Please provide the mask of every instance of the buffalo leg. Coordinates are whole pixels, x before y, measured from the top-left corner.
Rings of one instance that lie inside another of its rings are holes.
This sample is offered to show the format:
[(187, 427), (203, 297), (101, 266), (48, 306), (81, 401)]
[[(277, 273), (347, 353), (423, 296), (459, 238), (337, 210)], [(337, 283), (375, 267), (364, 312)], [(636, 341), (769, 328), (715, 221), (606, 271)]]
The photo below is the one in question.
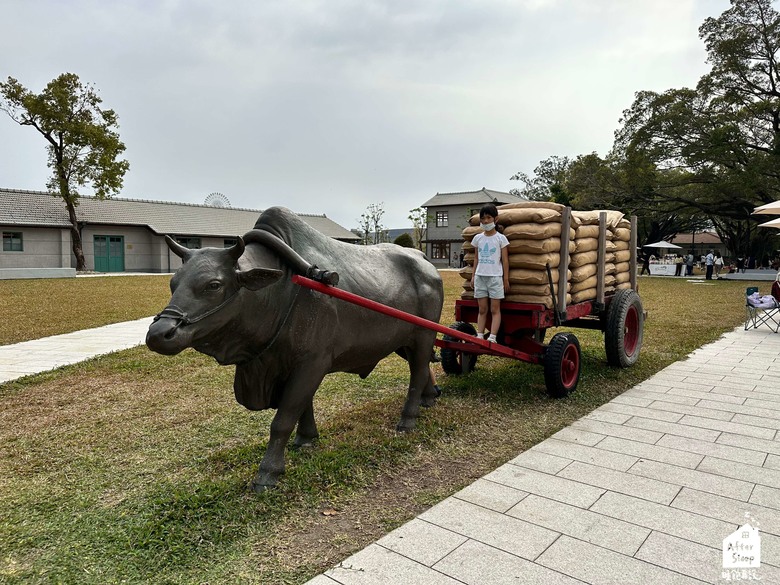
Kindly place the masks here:
[(268, 488), (275, 486), (279, 477), (283, 473), (285, 468), (284, 451), (296, 423), (303, 415), (305, 410), (311, 407), (313, 396), (325, 374), (313, 373), (307, 369), (302, 369), (297, 375), (293, 375), (288, 381), (284, 388), (277, 412), (271, 424), (270, 437), (269, 443), (257, 474), (252, 483), (254, 491), (261, 492)]
[(319, 436), (317, 430), (313, 407), (313, 403), (310, 402), (302, 414), (298, 421), (296, 432), (296, 436), (293, 445), (294, 448), (311, 447)]
[(432, 393), (433, 390), (430, 380), (430, 368), (429, 363), (431, 349), (425, 344), (419, 344), (418, 346), (407, 351), (408, 360), (410, 371), (410, 385), (400, 420), (396, 429), (401, 432), (411, 431), (415, 428), (417, 419), (419, 415), (422, 393), (430, 384)]

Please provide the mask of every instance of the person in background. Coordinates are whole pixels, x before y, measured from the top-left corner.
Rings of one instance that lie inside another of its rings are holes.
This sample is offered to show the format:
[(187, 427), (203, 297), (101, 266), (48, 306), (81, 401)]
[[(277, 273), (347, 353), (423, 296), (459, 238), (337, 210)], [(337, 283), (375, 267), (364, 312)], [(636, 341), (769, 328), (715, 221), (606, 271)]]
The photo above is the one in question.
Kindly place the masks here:
[(649, 266), (650, 262), (650, 257), (647, 253), (643, 252), (640, 258), (642, 263), (642, 267), (639, 275), (645, 275), (645, 273), (650, 274)]
[(692, 249), (687, 256), (686, 259), (686, 275), (689, 276), (693, 276), (694, 257)]
[(741, 255), (737, 257), (736, 262), (736, 266), (737, 272), (745, 273), (745, 261), (744, 257)]
[(720, 252), (715, 252), (714, 265), (714, 274), (716, 279), (720, 279), (720, 274), (724, 264), (724, 262)]
[(714, 255), (712, 250), (709, 250), (707, 254), (704, 258), (704, 263), (706, 272), (705, 277), (706, 280), (711, 280), (713, 272), (714, 266)]
[(677, 254), (675, 258), (675, 276), (681, 276), (682, 274), (683, 263), (683, 259), (681, 255)]

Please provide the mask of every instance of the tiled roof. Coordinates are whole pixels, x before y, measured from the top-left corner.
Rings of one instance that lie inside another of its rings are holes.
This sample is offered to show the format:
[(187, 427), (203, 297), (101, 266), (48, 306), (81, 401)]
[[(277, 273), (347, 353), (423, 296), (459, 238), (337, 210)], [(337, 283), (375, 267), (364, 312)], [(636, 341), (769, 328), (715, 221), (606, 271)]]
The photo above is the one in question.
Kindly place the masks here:
[(527, 200), (525, 198), (507, 193), (488, 189), (484, 187), (478, 191), (447, 193), (438, 193), (432, 198), (422, 204), (422, 207), (447, 206), (458, 205), (483, 204), (496, 202), (500, 204), (518, 202)]
[(680, 233), (668, 241), (677, 245), (691, 244), (693, 239), (693, 244), (722, 244), (720, 237), (715, 232), (697, 232), (692, 235), (691, 233)]
[[(159, 234), (212, 237), (231, 237), (243, 234), (252, 229), (262, 211), (242, 208), (221, 208), (194, 204), (115, 198), (100, 200), (90, 197), (80, 197), (76, 212), (78, 220), (91, 224), (144, 226)], [(46, 192), (0, 189), (0, 225), (38, 226), (43, 227), (70, 227), (67, 211), (61, 199)], [(356, 235), (323, 215), (298, 214), (301, 219), (325, 235), (336, 239), (354, 241), (359, 239)]]

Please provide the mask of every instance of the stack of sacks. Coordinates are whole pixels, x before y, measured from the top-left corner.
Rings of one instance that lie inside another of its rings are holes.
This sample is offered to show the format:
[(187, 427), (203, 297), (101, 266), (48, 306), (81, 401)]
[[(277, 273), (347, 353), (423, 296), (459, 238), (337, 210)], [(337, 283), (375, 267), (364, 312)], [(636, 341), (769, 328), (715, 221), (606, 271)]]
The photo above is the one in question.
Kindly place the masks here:
[[(576, 303), (595, 299), (597, 295), (597, 274), (599, 223), (600, 211), (574, 212), (572, 214), (579, 224), (575, 232), (575, 252), (571, 255), (569, 266), (572, 274), (571, 287), (572, 302)], [(605, 293), (613, 292), (617, 288), (629, 288), (630, 271), (629, 266), (630, 252), (629, 248), (630, 232), (630, 222), (624, 219), (622, 213), (615, 211), (607, 211), (607, 221), (605, 260)]]
[[(561, 212), (565, 207), (557, 203), (528, 201), (498, 206), (499, 213), (497, 220), (509, 242), (508, 252), (510, 289), (505, 297), (506, 301), (541, 304), (548, 308), (554, 307), (546, 268), (549, 263), (556, 292), (559, 279), (559, 273), (561, 241)], [(474, 250), (470, 243), (474, 235), (481, 232), (478, 215), (474, 215), (470, 221), (470, 226), (463, 230), (465, 262), (468, 265), (459, 272), (466, 281), (462, 298), (474, 298), (470, 282), (473, 270)], [(575, 229), (571, 228), (569, 236), (570, 240), (569, 252), (573, 253)], [(571, 278), (571, 273), (567, 271), (567, 280)], [(567, 303), (572, 301), (567, 294)]]

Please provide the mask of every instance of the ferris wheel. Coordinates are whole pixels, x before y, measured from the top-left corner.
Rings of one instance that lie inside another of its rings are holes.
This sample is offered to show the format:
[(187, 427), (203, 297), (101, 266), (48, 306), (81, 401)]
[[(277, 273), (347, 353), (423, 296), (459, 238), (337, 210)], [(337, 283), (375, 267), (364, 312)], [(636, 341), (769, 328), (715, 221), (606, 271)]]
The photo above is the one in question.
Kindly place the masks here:
[(215, 207), (222, 208), (231, 207), (229, 199), (223, 194), (218, 192), (211, 193), (205, 198), (204, 203), (205, 205)]

